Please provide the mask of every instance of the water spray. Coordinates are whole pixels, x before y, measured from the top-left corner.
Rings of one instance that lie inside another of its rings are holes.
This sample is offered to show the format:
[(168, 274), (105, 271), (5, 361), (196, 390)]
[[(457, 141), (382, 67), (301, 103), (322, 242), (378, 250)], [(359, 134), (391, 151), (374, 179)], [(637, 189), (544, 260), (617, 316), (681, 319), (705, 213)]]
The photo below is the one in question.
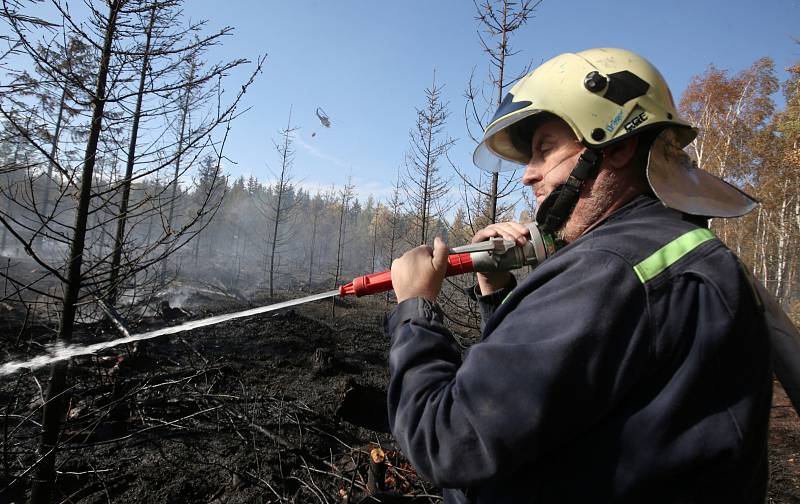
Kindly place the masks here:
[[(335, 290), (251, 309), (189, 321), (181, 324), (132, 335), (120, 315), (104, 301), (98, 300), (99, 305), (113, 325), (124, 336), (119, 339), (87, 345), (68, 345), (58, 342), (47, 347), (47, 353), (26, 361), (11, 361), (0, 366), (0, 377), (25, 369), (31, 370), (74, 357), (89, 355), (120, 345), (188, 331), (229, 321), (279, 310), (302, 304), (338, 296), (343, 297), (353, 295), (357, 297), (385, 292), (392, 289), (391, 271), (380, 272), (361, 276)], [(556, 251), (556, 242), (551, 236), (542, 234), (534, 224), (528, 225), (532, 237), (523, 245), (519, 245), (514, 241), (501, 238), (492, 238), (483, 242), (456, 247), (449, 250), (447, 276), (476, 272), (509, 271), (527, 266), (534, 267)]]

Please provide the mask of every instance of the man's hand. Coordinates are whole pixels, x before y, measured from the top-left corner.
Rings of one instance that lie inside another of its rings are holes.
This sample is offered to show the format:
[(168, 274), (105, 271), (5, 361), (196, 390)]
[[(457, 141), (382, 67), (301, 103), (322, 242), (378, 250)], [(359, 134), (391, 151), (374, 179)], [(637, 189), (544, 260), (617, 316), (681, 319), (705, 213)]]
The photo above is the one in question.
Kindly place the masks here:
[(448, 248), (440, 238), (436, 236), (433, 249), (429, 246), (425, 245), (417, 247), (407, 252), (399, 258), (393, 261), (391, 269), (392, 282), (398, 303), (414, 297), (422, 297), (432, 301), (437, 297), (445, 277), (448, 265)]
[[(527, 242), (530, 235), (530, 231), (526, 226), (516, 222), (505, 222), (492, 224), (482, 229), (476, 233), (472, 239), (472, 243), (476, 243), (484, 241), (494, 237), (501, 237), (508, 240), (513, 240), (519, 245), (523, 245)], [(511, 276), (511, 272), (483, 272), (477, 274), (478, 282), (482, 295), (488, 295), (505, 287), (510, 282)]]

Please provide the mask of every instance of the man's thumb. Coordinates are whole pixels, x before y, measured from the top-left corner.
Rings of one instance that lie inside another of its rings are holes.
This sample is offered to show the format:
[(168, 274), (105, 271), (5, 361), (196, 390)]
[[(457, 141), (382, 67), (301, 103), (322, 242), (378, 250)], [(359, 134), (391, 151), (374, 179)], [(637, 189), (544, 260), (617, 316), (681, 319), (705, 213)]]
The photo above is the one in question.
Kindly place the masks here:
[(439, 272), (443, 272), (447, 270), (448, 264), (448, 248), (443, 240), (438, 235), (434, 240), (434, 244), (433, 257), (432, 261), (435, 269)]

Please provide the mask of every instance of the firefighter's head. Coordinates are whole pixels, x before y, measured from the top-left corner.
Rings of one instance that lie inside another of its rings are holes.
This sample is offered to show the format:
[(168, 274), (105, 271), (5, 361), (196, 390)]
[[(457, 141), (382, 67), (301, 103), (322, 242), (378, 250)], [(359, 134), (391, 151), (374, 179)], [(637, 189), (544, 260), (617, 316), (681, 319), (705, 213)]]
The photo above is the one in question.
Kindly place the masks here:
[[(687, 213), (708, 216), (726, 216), (741, 215), (755, 206), (753, 200), (722, 181), (694, 168), (682, 150), (696, 137), (697, 131), (678, 114), (670, 91), (663, 77), (653, 65), (637, 54), (622, 49), (591, 49), (582, 52), (562, 54), (546, 62), (516, 83), (504, 99), (486, 129), (483, 140), (475, 150), (474, 161), (482, 170), (497, 171), (519, 165), (527, 166), (523, 180), (534, 188), (540, 205), (536, 220), (543, 224), (551, 213), (547, 226), (557, 229), (564, 225), (580, 197), (586, 197), (598, 171), (610, 169), (625, 159), (628, 168), (639, 167), (630, 182), (644, 181), (643, 191), (653, 191), (666, 205)], [(537, 157), (537, 150), (548, 135), (569, 138), (559, 155), (558, 169), (551, 174), (536, 173), (535, 164), (546, 160)], [(559, 191), (565, 194), (557, 202)]]
[[(560, 230), (561, 237), (567, 241), (572, 241), (605, 216), (639, 194), (650, 192), (644, 173), (639, 138), (631, 136), (602, 150), (599, 161), (600, 169), (588, 179), (581, 189), (580, 196), (569, 218)], [(580, 142), (566, 122), (551, 114), (541, 114), (528, 139), (529, 160), (524, 170), (521, 181), (534, 193), (538, 208), (547, 207), (546, 200), (558, 192), (578, 163), (586, 147)]]

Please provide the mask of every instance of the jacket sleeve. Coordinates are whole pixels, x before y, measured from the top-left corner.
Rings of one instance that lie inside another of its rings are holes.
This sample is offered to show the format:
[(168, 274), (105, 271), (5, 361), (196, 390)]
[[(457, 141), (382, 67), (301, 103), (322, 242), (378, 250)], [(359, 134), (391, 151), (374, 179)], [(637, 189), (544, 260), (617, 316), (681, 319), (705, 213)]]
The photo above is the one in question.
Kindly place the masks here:
[(480, 315), (481, 321), (480, 326), (481, 332), (483, 332), (489, 319), (510, 294), (517, 285), (516, 277), (512, 274), (509, 284), (505, 287), (487, 295), (483, 295), (477, 283), (471, 287), (464, 290), (469, 298), (476, 302)]
[(650, 333), (643, 287), (628, 264), (620, 258), (607, 252), (591, 250), (572, 253), (567, 261), (556, 257), (541, 266), (498, 309), (483, 342), (473, 345), (463, 359), (435, 307), (420, 299), (405, 300), (387, 319), (386, 330), (391, 335), (390, 376), (388, 395), (390, 424), (396, 440), (417, 470), (441, 487), (467, 487), (490, 479), (502, 472), (507, 474), (522, 464), (538, 458), (550, 448), (576, 436), (604, 415), (635, 380), (650, 353)]

